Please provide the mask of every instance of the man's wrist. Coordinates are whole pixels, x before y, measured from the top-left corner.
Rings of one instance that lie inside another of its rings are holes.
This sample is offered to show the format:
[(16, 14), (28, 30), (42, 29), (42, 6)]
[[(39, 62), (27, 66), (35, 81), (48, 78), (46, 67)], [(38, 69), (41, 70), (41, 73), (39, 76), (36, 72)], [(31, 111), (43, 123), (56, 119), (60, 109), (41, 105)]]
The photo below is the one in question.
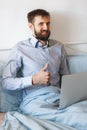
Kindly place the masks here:
[(37, 76), (35, 75), (33, 75), (32, 78), (32, 83), (33, 85), (38, 84)]

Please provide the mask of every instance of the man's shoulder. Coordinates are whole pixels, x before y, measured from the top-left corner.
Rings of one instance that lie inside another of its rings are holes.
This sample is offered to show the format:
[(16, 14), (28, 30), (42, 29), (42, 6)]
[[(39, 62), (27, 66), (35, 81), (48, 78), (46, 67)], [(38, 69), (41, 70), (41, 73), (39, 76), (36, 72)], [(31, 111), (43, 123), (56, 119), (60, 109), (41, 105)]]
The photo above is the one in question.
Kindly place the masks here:
[(49, 46), (54, 46), (55, 45), (62, 46), (63, 45), (60, 41), (53, 39), (49, 39)]
[(25, 47), (29, 44), (29, 39), (25, 39), (27, 40), (23, 40), (19, 41), (13, 46), (12, 51), (18, 51)]
[(27, 39), (19, 41), (16, 45), (18, 46), (25, 45), (29, 44), (29, 39)]
[(18, 49), (24, 47), (25, 47), (30, 45), (29, 40), (30, 39), (27, 39), (19, 41), (14, 45), (13, 49), (14, 48)]

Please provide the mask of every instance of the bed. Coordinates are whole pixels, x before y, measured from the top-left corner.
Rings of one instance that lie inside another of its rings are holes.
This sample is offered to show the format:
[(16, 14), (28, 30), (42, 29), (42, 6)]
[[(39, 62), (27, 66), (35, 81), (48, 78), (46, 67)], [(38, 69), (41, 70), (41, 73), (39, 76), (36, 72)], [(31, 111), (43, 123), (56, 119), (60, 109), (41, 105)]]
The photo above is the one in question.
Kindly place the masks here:
[[(25, 98), (28, 99), (20, 106), (21, 101), (22, 97), (22, 91), (11, 91), (3, 90), (1, 86), (0, 87), (0, 130), (87, 130), (87, 101), (86, 99), (77, 103), (75, 103), (71, 105), (66, 108), (60, 109), (59, 106), (59, 101), (60, 95), (56, 89), (55, 87), (55, 90), (52, 86), (45, 89), (43, 88), (35, 93), (33, 93)], [(85, 43), (83, 44), (66, 44), (64, 45), (67, 53), (67, 61), (70, 72), (70, 73), (74, 73), (87, 72), (87, 51), (86, 53), (87, 48), (87, 44)], [(3, 68), (6, 62), (11, 49), (7, 49), (3, 50), (0, 50), (0, 78), (1, 80), (2, 72)]]

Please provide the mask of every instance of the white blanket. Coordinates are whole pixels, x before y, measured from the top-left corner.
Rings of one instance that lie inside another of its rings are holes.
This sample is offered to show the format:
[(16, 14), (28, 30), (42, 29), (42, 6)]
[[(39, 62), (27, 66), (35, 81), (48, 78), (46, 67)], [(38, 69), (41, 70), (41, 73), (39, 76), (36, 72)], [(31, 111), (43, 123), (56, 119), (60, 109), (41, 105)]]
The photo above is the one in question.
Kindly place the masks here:
[(55, 87), (49, 86), (51, 87), (46, 87), (36, 91), (30, 94), (25, 98), (20, 107), (19, 112), (9, 112), (7, 113), (4, 121), (2, 126), (0, 130), (87, 130), (87, 101), (83, 101), (72, 105), (71, 106), (64, 109), (59, 109), (59, 92), (57, 88)]

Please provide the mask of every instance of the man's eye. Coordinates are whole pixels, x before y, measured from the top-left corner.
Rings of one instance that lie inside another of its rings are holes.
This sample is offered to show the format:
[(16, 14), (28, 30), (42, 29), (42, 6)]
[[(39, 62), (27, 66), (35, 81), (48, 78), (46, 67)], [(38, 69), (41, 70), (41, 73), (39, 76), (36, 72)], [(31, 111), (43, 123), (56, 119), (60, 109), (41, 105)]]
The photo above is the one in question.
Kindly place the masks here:
[(47, 24), (49, 27), (50, 23), (50, 22), (48, 22)]
[(43, 23), (38, 24), (41, 26), (43, 26)]

